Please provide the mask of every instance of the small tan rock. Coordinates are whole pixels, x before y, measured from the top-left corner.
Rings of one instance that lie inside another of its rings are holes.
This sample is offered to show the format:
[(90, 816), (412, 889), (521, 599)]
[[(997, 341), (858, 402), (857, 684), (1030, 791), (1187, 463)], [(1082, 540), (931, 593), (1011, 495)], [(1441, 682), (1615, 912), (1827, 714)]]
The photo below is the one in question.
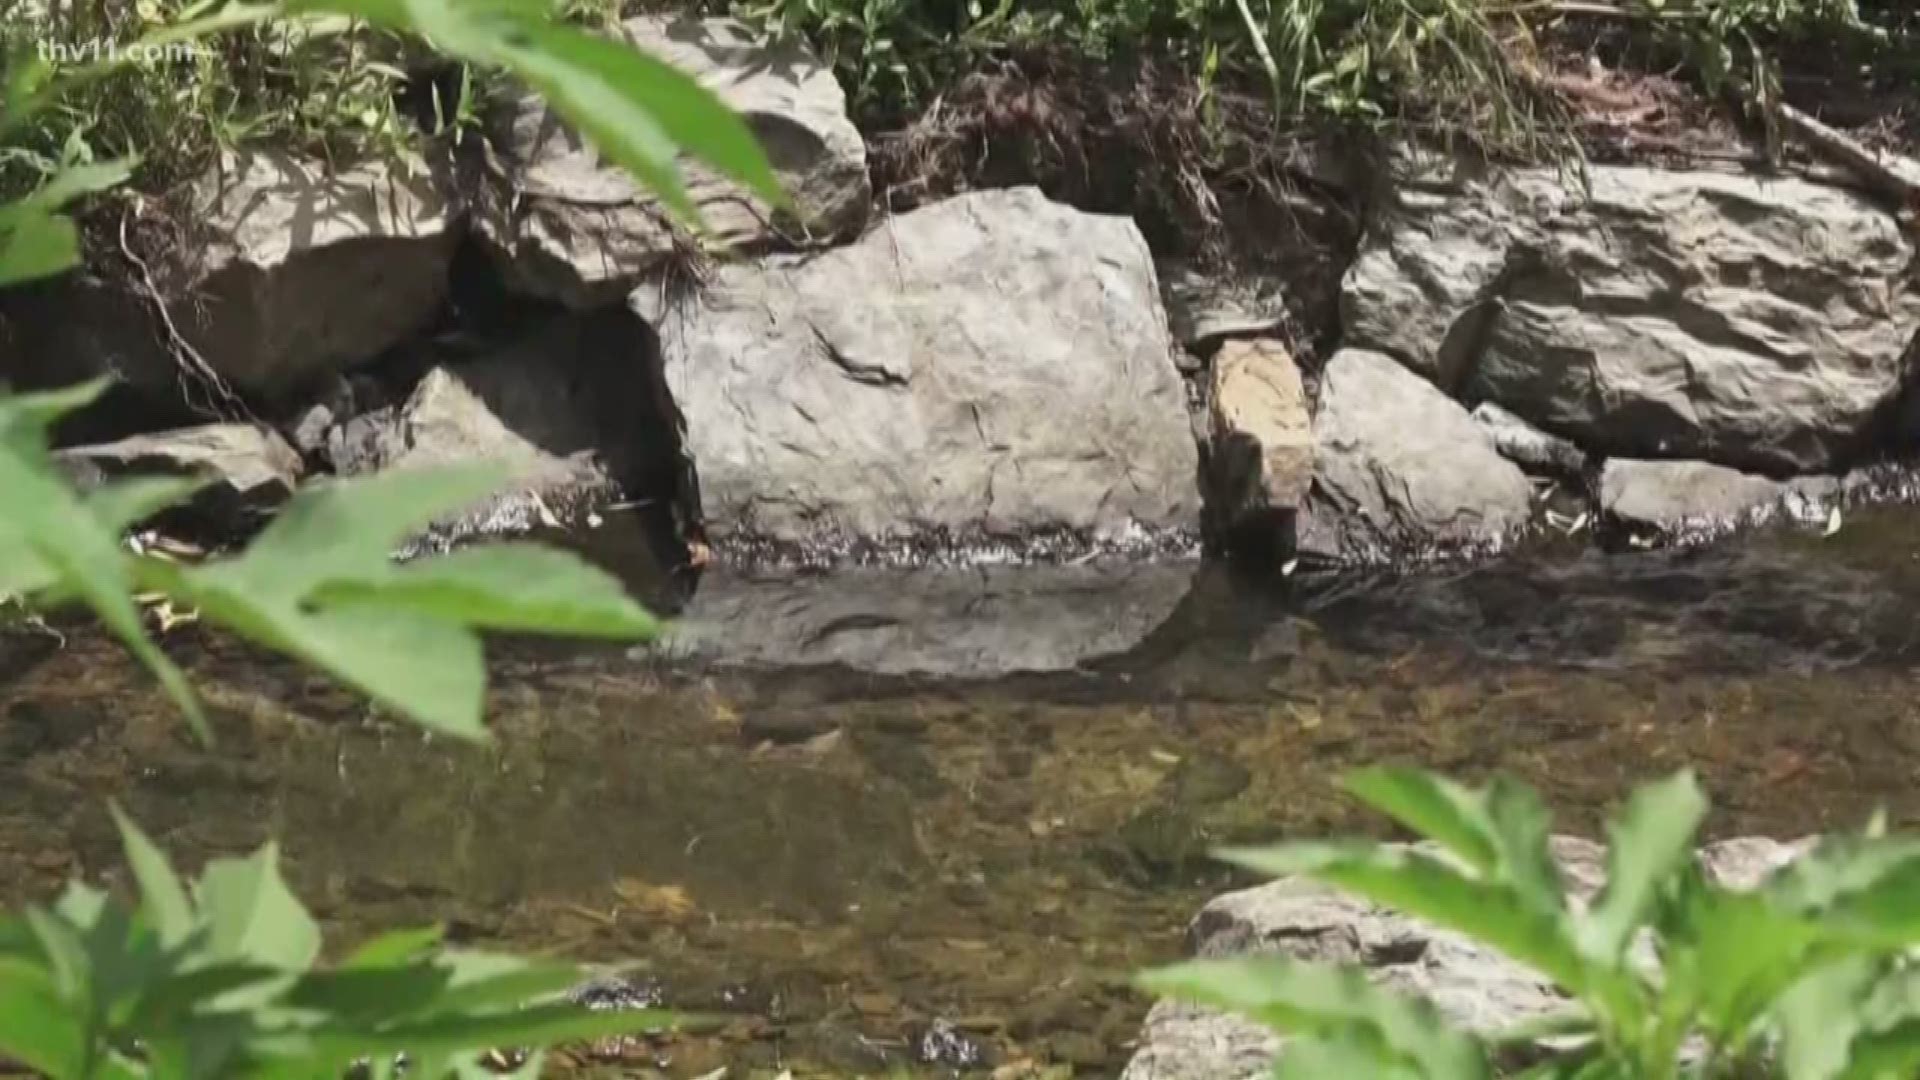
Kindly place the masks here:
[(1209, 426), (1215, 505), (1223, 510), (1224, 524), (1231, 527), (1255, 515), (1296, 509), (1305, 497), (1314, 471), (1314, 443), (1306, 395), (1296, 363), (1281, 344), (1270, 339), (1228, 340), (1214, 358), (1210, 379)]

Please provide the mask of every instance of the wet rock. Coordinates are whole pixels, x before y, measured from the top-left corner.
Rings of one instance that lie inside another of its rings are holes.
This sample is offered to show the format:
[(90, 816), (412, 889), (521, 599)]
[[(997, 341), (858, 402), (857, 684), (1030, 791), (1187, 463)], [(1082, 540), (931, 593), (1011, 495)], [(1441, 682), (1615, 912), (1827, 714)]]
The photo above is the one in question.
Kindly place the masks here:
[(1472, 411), (1472, 419), (1486, 430), (1499, 454), (1533, 474), (1571, 480), (1581, 478), (1586, 468), (1586, 454), (1571, 441), (1542, 431), (1511, 412), (1492, 402), (1483, 402)]
[(246, 424), (215, 424), (132, 437), (107, 444), (78, 447), (56, 452), (55, 460), (70, 479), (83, 488), (94, 486), (108, 478), (139, 475), (188, 476), (206, 482), (187, 505), (166, 514), (214, 532), (243, 531), (292, 494), (304, 471), (300, 457), (272, 429)]
[(1212, 361), (1208, 394), (1211, 486), (1209, 507), (1225, 530), (1256, 527), (1280, 515), (1290, 518), (1304, 501), (1314, 474), (1314, 438), (1306, 395), (1296, 364), (1282, 345), (1269, 339), (1225, 341)]
[(1144, 565), (1102, 562), (1071, 566), (896, 569), (852, 566), (825, 576), (753, 576), (714, 571), (704, 576), (684, 613), (659, 646), (667, 655), (698, 662), (758, 666), (841, 664), (866, 671), (973, 676), (1019, 671), (1065, 670), (1096, 657), (1123, 652), (1139, 642), (1172, 613), (1186, 592), (1193, 567), (1184, 565)]
[[(705, 221), (705, 242), (732, 248), (766, 247), (793, 237), (831, 238), (856, 234), (865, 221), (870, 195), (863, 140), (846, 115), (845, 97), (831, 70), (796, 42), (766, 43), (734, 20), (639, 16), (622, 23), (624, 36), (651, 55), (689, 73), (714, 92), (752, 127), (798, 213), (774, 213), (730, 182), (693, 162), (682, 163), (689, 193)], [(590, 145), (561, 122), (535, 94), (524, 94), (507, 103), (495, 121), (501, 173), (493, 197), (477, 219), (478, 231), (517, 290), (579, 308), (617, 301), (651, 272), (687, 256), (686, 240), (677, 240), (662, 205), (619, 166), (603, 161)]]
[(1815, 472), (1858, 451), (1872, 421), (1903, 384), (1903, 358), (1920, 325), (1920, 295), (1904, 283), (1916, 251), (1894, 216), (1851, 191), (1802, 180), (1608, 166), (1590, 168), (1587, 194), (1550, 171), (1524, 171), (1488, 179), (1462, 166), (1452, 177), (1402, 186), (1386, 198), (1343, 288), (1346, 343), (1391, 354), (1443, 387), (1496, 402), (1534, 423), (1568, 435), (1595, 452), (1628, 457), (1692, 457), (1744, 468)]
[(1740, 527), (1780, 519), (1807, 521), (1823, 520), (1827, 511), (1843, 493), (1843, 480), (1825, 476), (1778, 480), (1704, 462), (1609, 459), (1600, 472), (1599, 498), (1602, 511), (1632, 534), (1683, 540), (1709, 539)]
[(1490, 436), (1462, 407), (1384, 354), (1348, 349), (1337, 353), (1325, 368), (1315, 429), (1316, 461), (1312, 493), (1300, 528), (1300, 550), (1322, 558), (1352, 562), (1378, 561), (1388, 557), (1461, 554), (1497, 548), (1528, 524), (1532, 487), (1519, 468), (1498, 453)]
[(642, 287), (631, 302), (658, 329), (672, 395), (684, 416), (708, 532), (724, 556), (762, 541), (771, 549), (832, 560), (853, 546), (897, 544), (952, 551), (987, 545), (1019, 553), (1043, 541), (1067, 549), (1144, 549), (1191, 532), (1197, 515), (1196, 452), (1146, 245), (1130, 221), (1073, 211), (1024, 188), (972, 193), (902, 215), (856, 244), (815, 255), (720, 267), (699, 293), (670, 298)]
[[(1428, 998), (1452, 1023), (1479, 1032), (1492, 1032), (1563, 1009), (1568, 1001), (1550, 983), (1508, 958), (1463, 936), (1346, 895), (1302, 878), (1288, 878), (1215, 898), (1204, 907), (1188, 930), (1195, 954), (1205, 958), (1274, 952), (1302, 961), (1360, 967), (1378, 983), (1396, 992)], [(1122, 1075), (1124, 1080), (1245, 1080), (1266, 1075), (1283, 1041), (1262, 1026), (1207, 1009), (1163, 1000), (1150, 1011), (1139, 1048)], [(1702, 867), (1719, 883), (1732, 888), (1752, 888), (1807, 847), (1762, 839), (1737, 839), (1705, 846), (1698, 855)], [(1589, 901), (1604, 884), (1605, 852), (1599, 845), (1575, 838), (1554, 837), (1550, 847), (1570, 893)]]
[(673, 482), (674, 436), (663, 413), (645, 326), (621, 309), (561, 318), (496, 353), (465, 363), (434, 366), (401, 405), (357, 416), (328, 430), (325, 453), (338, 473), (354, 476), (383, 470), (491, 462), (505, 466), (511, 475), (510, 488), (479, 506), (435, 525), (434, 539), (448, 543), (468, 536), (527, 531), (539, 527), (576, 527), (602, 508), (627, 500), (634, 492), (669, 488)]

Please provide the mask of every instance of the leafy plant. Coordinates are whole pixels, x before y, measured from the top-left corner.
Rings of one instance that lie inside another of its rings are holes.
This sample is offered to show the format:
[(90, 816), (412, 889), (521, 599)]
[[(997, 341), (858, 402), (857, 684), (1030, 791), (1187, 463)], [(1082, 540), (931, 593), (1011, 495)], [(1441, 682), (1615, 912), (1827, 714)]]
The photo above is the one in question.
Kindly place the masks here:
[[(374, 1077), (408, 1076), (489, 1076), (482, 1055), (497, 1047), (534, 1046), (662, 1029), (672, 1018), (646, 1010), (594, 1012), (572, 1005), (563, 996), (584, 974), (573, 966), (442, 948), (436, 930), (394, 932), (367, 943), (333, 965), (322, 965), (320, 928), (287, 887), (271, 843), (248, 858), (214, 860), (189, 888), (139, 828), (115, 813), (139, 895), (132, 907), (76, 881), (55, 904), (0, 921), (0, 1052), (53, 1080), (105, 1078), (342, 1077), (359, 1064)], [(518, 1075), (538, 1076), (541, 1058), (535, 1052)]]
[[(556, 112), (592, 139), (601, 152), (645, 182), (680, 220), (697, 228), (698, 218), (675, 159), (685, 151), (777, 206), (786, 201), (759, 145), (744, 122), (697, 82), (650, 56), (566, 21), (551, 3), (540, 0), (273, 0), (261, 4), (200, 0), (184, 10), (185, 20), (157, 25), (116, 51), (64, 68), (19, 41), (0, 70), (0, 148), (18, 151), (28, 122), (121, 72), (129, 62), (166, 47), (259, 27), (298, 27), (343, 19), (393, 33), (418, 35), (452, 58), (511, 73), (545, 96)], [(162, 131), (111, 166), (96, 161), (84, 142), (69, 137), (65, 156), (46, 165), (47, 179), (25, 198), (0, 205), (0, 286), (53, 273), (72, 265), (78, 258), (77, 232), (58, 212), (71, 199), (125, 177), (137, 150), (172, 137)]]
[(1606, 887), (1588, 905), (1571, 900), (1548, 849), (1549, 819), (1533, 791), (1505, 779), (1475, 790), (1417, 770), (1377, 767), (1349, 777), (1348, 790), (1430, 842), (1416, 847), (1368, 842), (1310, 842), (1224, 852), (1226, 859), (1265, 874), (1309, 876), (1472, 938), (1537, 971), (1569, 995), (1567, 1014), (1509, 1032), (1478, 1034), (1453, 1029), (1430, 1004), (1375, 988), (1358, 972), (1265, 957), (1187, 963), (1150, 973), (1141, 980), (1151, 990), (1237, 1011), (1291, 1037), (1276, 1065), (1276, 1076), (1479, 1080), (1494, 1075), (1497, 1048), (1556, 1036), (1536, 1048), (1546, 1060), (1523, 1071), (1527, 1077), (1653, 1080), (1746, 1076), (1766, 1067), (1791, 1080), (1890, 1080), (1920, 1069), (1920, 969), (1909, 956), (1920, 940), (1920, 840), (1885, 836), (1881, 830), (1828, 838), (1751, 892), (1734, 890), (1708, 879), (1692, 856), (1708, 802), (1686, 772), (1636, 790), (1610, 825)]

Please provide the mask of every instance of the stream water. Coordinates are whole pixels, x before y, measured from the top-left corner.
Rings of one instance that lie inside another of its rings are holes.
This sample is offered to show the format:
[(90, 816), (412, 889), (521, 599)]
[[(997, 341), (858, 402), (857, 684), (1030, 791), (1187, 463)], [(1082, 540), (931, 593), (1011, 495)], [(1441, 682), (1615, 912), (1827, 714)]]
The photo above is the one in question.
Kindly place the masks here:
[(1567, 830), (1592, 833), (1601, 810), (1635, 780), (1688, 764), (1701, 771), (1716, 800), (1713, 832), (1789, 836), (1860, 821), (1883, 804), (1897, 823), (1920, 823), (1920, 715), (1914, 673), (1920, 658), (1920, 512), (1859, 512), (1836, 537), (1773, 533), (1688, 553), (1542, 554), (1469, 570), (1249, 584), (1216, 567), (1193, 567), (1174, 613), (1131, 651), (1065, 673), (965, 679), (862, 674), (844, 667), (740, 669), (591, 653), (496, 650), (492, 747), (460, 747), (378, 721), (366, 704), (297, 668), (187, 628), (168, 639), (215, 709), (220, 746), (200, 749), (140, 672), (94, 632), (0, 631), (0, 900), (45, 898), (71, 873), (122, 880), (106, 800), (116, 798), (187, 862), (280, 838), (296, 883), (341, 946), (377, 928), (441, 920), (459, 940), (634, 963), (633, 991), (717, 1017), (699, 1032), (600, 1048), (571, 1062), (586, 1072), (866, 1074), (963, 1070), (1118, 1072), (1147, 1003), (1123, 985), (1127, 971), (1180, 954), (1182, 925), (1204, 898), (1235, 883), (1204, 856), (1211, 844), (1376, 827), (1334, 789), (1342, 769), (1383, 758), (1421, 762), (1467, 778), (1505, 769), (1543, 786)]

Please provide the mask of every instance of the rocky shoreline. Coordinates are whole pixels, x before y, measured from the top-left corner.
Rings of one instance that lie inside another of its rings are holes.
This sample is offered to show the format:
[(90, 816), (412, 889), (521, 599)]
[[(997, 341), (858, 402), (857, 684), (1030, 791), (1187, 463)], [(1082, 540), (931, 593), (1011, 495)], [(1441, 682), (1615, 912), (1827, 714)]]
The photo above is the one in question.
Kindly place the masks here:
[(497, 103), (485, 160), (370, 162), (335, 172), (286, 152), (236, 154), (192, 189), (199, 245), (135, 286), (77, 276), (0, 296), (0, 381), (31, 388), (108, 375), (116, 391), (62, 433), (74, 477), (159, 469), (215, 478), (196, 510), (214, 535), (239, 532), (299, 484), (382, 469), (489, 459), (511, 467), (517, 490), (435, 529), (434, 542), (534, 527), (573, 528), (637, 506), (664, 517), (689, 549), (739, 567), (1072, 561), (1191, 554), (1200, 538), (1278, 566), (1402, 562), (1489, 554), (1536, 535), (1586, 534), (1608, 545), (1690, 542), (1764, 519), (1826, 524), (1837, 507), (1912, 494), (1900, 465), (1920, 438), (1911, 367), (1920, 320), (1913, 233), (1867, 194), (1808, 179), (1597, 164), (1578, 177), (1399, 153), (1376, 181), (1350, 180), (1364, 234), (1339, 284), (1338, 326), (1308, 328), (1330, 351), (1285, 339), (1287, 296), (1157, 259), (1133, 221), (1058, 204), (1034, 187), (973, 191), (899, 214), (875, 215), (864, 146), (829, 70), (793, 46), (762, 47), (731, 21), (640, 18), (625, 23), (628, 36), (695, 72), (752, 121), (795, 202), (776, 214), (711, 176), (691, 178), (711, 231), (696, 239), (673, 229), (658, 205), (528, 98)]

